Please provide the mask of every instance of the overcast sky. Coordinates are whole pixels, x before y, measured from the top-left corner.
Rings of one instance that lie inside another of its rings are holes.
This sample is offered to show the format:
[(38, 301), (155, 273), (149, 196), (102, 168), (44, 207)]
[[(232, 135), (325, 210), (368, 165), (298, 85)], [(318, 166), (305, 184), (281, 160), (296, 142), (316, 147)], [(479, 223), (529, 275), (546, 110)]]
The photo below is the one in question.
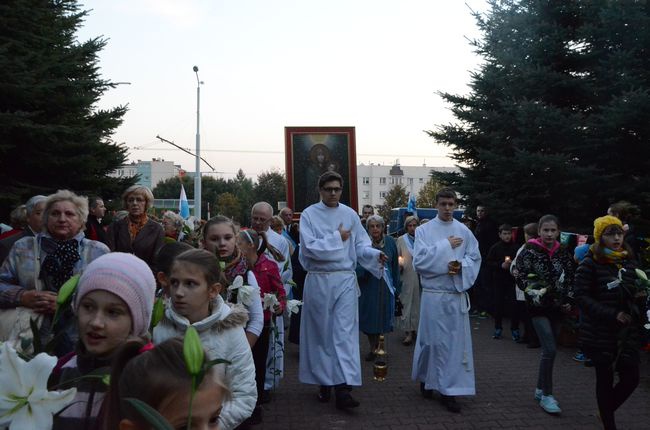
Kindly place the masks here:
[[(402, 165), (451, 166), (447, 147), (437, 144), (422, 131), (454, 120), (437, 92), (467, 93), (470, 72), (477, 69), (479, 61), (467, 39), (479, 36), (470, 8), (482, 12), (487, 8), (484, 0), (115, 0), (91, 0), (82, 5), (91, 11), (78, 35), (81, 41), (101, 35), (109, 40), (99, 59), (103, 77), (116, 82), (131, 82), (108, 91), (99, 105), (104, 108), (128, 103), (129, 110), (113, 138), (118, 142), (125, 142), (130, 149), (129, 161), (161, 157), (194, 171), (194, 158), (156, 139), (157, 134), (194, 152), (196, 127), (196, 78), (191, 68), (197, 64), (201, 81), (201, 154), (224, 178), (232, 177), (240, 166), (250, 178), (270, 169), (284, 170), (284, 126), (356, 126), (357, 162), (392, 164), (397, 158)], [(211, 170), (204, 164), (201, 171)]]

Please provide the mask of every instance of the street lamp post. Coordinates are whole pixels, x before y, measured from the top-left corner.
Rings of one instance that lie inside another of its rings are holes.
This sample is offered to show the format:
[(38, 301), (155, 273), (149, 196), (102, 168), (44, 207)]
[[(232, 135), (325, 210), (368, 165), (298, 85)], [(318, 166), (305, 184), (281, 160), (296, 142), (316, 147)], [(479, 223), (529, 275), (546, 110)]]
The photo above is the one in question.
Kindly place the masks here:
[(195, 73), (197, 81), (197, 91), (196, 132), (196, 159), (194, 191), (194, 215), (199, 219), (201, 219), (201, 186), (200, 157), (200, 125), (199, 121), (200, 115), (200, 85), (203, 83), (199, 80), (198, 71), (198, 67), (194, 65), (193, 70)]

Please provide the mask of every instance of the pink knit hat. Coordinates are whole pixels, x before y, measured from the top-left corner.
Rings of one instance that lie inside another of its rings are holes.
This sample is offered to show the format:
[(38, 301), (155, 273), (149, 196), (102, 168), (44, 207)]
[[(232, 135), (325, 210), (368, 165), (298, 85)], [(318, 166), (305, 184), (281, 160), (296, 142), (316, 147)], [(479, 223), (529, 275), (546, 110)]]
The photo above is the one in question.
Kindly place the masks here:
[(149, 328), (155, 296), (156, 283), (151, 270), (145, 262), (131, 254), (114, 252), (101, 256), (90, 263), (86, 268), (80, 278), (74, 302), (75, 313), (78, 308), (80, 300), (87, 294), (96, 290), (101, 290), (109, 292), (121, 298), (127, 305), (131, 313), (134, 335), (145, 335)]

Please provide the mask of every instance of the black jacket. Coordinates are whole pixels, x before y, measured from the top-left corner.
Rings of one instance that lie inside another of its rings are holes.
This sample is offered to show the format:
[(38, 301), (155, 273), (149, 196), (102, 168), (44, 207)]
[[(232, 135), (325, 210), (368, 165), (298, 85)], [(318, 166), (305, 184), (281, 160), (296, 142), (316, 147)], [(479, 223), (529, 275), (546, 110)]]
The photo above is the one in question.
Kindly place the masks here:
[[(516, 260), (516, 274), (515, 278), (517, 287), (524, 291), (528, 285), (528, 274), (535, 274), (541, 279), (545, 281), (549, 287), (553, 288), (553, 293), (547, 296), (548, 300), (544, 306), (532, 306), (527, 297), (528, 309), (531, 316), (559, 316), (561, 304), (567, 303), (572, 304), (573, 300), (573, 286), (575, 271), (575, 263), (572, 256), (565, 247), (561, 247), (550, 257), (547, 251), (535, 243), (527, 242)], [(564, 273), (564, 281), (558, 285), (562, 273)]]
[(497, 223), (487, 216), (482, 219), (478, 220), (474, 232), (475, 237), (479, 243), (479, 250), (482, 258), (484, 259), (492, 246), (499, 241), (498, 228)]
[[(614, 264), (596, 262), (590, 252), (577, 269), (575, 281), (575, 299), (581, 311), (582, 320), (580, 325), (578, 342), (581, 347), (588, 350), (616, 350), (621, 332), (625, 327), (617, 322), (616, 317), (619, 312), (629, 312), (622, 298), (621, 287), (609, 288), (607, 284), (618, 279), (619, 268)], [(636, 278), (635, 269), (637, 264), (631, 259), (623, 262), (622, 266), (625, 270), (621, 277), (623, 281), (632, 283)], [(641, 330), (638, 322), (629, 326), (628, 334), (633, 345), (641, 346)]]
[(505, 260), (505, 256), (510, 257), (511, 261), (515, 258), (518, 249), (517, 245), (511, 242), (510, 243), (506, 243), (501, 240), (492, 246), (489, 251), (485, 262), (492, 272), (492, 287), (503, 286), (503, 287), (510, 286), (514, 287), (514, 279), (510, 273), (509, 269), (503, 269), (502, 265)]

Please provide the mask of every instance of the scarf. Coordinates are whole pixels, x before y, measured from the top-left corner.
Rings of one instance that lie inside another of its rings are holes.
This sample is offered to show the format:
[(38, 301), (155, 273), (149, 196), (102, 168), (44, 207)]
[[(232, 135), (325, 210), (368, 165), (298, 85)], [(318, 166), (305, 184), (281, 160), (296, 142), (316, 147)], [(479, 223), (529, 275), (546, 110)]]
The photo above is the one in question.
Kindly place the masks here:
[(527, 243), (532, 243), (539, 246), (541, 248), (548, 254), (551, 259), (556, 252), (560, 249), (560, 243), (556, 240), (551, 248), (547, 248), (540, 238), (535, 238), (537, 239), (530, 239)]
[[(223, 272), (229, 284), (233, 282), (236, 276), (242, 276), (245, 285), (247, 282), (246, 274), (248, 270), (248, 261), (238, 248), (229, 262), (226, 262)], [(228, 302), (233, 303), (237, 303), (237, 291), (228, 292), (225, 288), (223, 290), (226, 296), (224, 299)]]
[(41, 248), (47, 255), (42, 264), (39, 279), (43, 280), (49, 289), (54, 291), (58, 291), (62, 284), (72, 277), (74, 266), (81, 258), (78, 250), (79, 244), (76, 239), (64, 240), (57, 240), (47, 237), (42, 237), (41, 242)]
[(371, 238), (372, 242), (372, 247), (376, 249), (383, 249), (385, 245), (384, 237), (383, 234), (381, 238), (379, 241), (375, 241), (375, 239), (373, 238)]
[(620, 269), (623, 265), (623, 261), (628, 258), (628, 253), (624, 250), (620, 251), (616, 251), (606, 247), (601, 248), (599, 253), (595, 248), (593, 243), (590, 247), (591, 252), (595, 261), (601, 264), (612, 264), (616, 265)]
[(127, 220), (130, 238), (132, 243), (138, 234), (142, 229), (148, 221), (148, 218), (146, 214), (142, 214), (140, 217), (133, 221), (130, 216), (127, 216)]

